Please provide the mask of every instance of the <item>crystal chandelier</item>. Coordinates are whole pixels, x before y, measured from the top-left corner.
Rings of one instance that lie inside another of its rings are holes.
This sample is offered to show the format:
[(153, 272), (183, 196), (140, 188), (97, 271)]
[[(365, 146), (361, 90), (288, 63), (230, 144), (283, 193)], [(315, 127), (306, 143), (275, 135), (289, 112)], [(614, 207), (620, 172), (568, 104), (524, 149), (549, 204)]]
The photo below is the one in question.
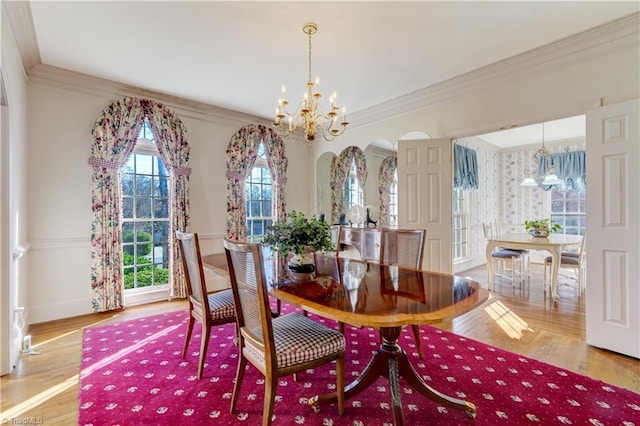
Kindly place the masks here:
[[(561, 184), (561, 181), (554, 172), (554, 168), (551, 164), (551, 153), (546, 149), (544, 141), (544, 122), (542, 125), (542, 147), (537, 150), (533, 155), (533, 159), (538, 168), (538, 172), (537, 176), (528, 172), (528, 170), (525, 170), (525, 178), (519, 186), (528, 186), (532, 187), (541, 185), (545, 186)], [(540, 168), (541, 160), (543, 161), (544, 167)]]
[(303, 28), (303, 32), (308, 35), (308, 78), (307, 87), (303, 98), (295, 112), (291, 113), (287, 110), (286, 90), (284, 86), (278, 104), (273, 125), (281, 136), (289, 136), (299, 128), (303, 130), (305, 138), (308, 142), (313, 142), (320, 133), (325, 140), (330, 141), (343, 134), (348, 124), (346, 120), (346, 108), (342, 108), (342, 119), (338, 124), (338, 117), (340, 108), (336, 103), (337, 96), (335, 90), (329, 99), (330, 109), (325, 115), (320, 104), (319, 80), (316, 76), (315, 83), (311, 80), (311, 36), (316, 33), (318, 28), (315, 23), (306, 23)]

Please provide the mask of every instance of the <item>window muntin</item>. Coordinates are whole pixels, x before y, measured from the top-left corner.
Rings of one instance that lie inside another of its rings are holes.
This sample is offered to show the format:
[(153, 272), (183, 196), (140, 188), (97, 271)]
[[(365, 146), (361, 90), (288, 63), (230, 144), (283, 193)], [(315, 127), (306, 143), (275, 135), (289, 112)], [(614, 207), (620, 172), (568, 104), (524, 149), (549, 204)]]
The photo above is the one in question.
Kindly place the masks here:
[(464, 196), (464, 190), (457, 188), (454, 189), (453, 204), (453, 258), (454, 262), (461, 261), (468, 258), (468, 201)]
[(145, 120), (140, 132), (133, 152), (121, 170), (123, 258), (125, 291), (149, 287), (167, 286), (169, 282), (169, 202), (169, 176), (168, 171), (157, 151), (149, 123)]
[(272, 190), (273, 186), (272, 175), (267, 162), (266, 152), (262, 143), (258, 147), (257, 158), (251, 171), (245, 180), (245, 194), (247, 221), (247, 241), (254, 242), (258, 242), (262, 240), (267, 228), (273, 222), (272, 201)]
[(398, 182), (397, 167), (394, 171), (394, 178), (392, 183), (389, 189), (389, 225), (392, 227), (398, 227)]
[(571, 189), (564, 191), (559, 190), (555, 188), (551, 190), (551, 222), (560, 224), (562, 228), (561, 232), (565, 234), (578, 235), (584, 235), (586, 227), (586, 190), (579, 190)]
[(355, 159), (354, 159), (351, 164), (347, 178), (344, 185), (343, 198), (343, 208), (345, 213), (353, 206), (357, 205), (362, 206), (364, 205), (363, 201), (364, 195), (357, 178), (357, 171)]

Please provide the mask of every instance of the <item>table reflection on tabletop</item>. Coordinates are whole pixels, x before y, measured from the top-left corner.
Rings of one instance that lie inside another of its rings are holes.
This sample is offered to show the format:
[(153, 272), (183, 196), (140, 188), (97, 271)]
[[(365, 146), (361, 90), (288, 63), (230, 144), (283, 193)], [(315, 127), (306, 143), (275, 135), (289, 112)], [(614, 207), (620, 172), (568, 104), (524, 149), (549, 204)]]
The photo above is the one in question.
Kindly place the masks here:
[[(383, 265), (321, 255), (316, 257), (316, 273), (314, 278), (304, 281), (296, 281), (288, 278), (285, 271), (281, 271), (268, 279), (276, 297), (278, 292), (285, 292), (306, 300), (306, 304), (315, 304), (319, 314), (323, 314), (327, 308), (340, 311), (343, 322), (357, 326), (378, 323), (376, 319), (386, 318), (385, 323), (391, 322), (395, 325), (418, 324), (441, 321), (444, 311), (448, 311), (447, 315), (455, 315), (457, 311), (466, 310), (477, 301), (472, 295), (479, 290), (479, 284), (474, 281), (455, 276), (430, 272), (399, 268), (392, 265)], [(312, 312), (315, 306), (307, 306)], [(395, 321), (388, 318), (393, 316), (397, 317)]]

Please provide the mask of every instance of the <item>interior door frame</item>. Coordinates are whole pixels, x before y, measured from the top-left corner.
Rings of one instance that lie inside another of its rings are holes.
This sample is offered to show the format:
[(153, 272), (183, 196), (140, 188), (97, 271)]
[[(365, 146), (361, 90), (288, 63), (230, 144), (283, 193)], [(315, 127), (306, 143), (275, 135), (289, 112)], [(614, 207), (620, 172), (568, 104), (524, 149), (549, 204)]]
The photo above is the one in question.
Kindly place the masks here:
[(16, 288), (13, 257), (14, 224), (11, 206), (11, 181), (10, 114), (2, 70), (0, 70), (0, 305), (0, 375), (4, 375), (10, 372), (16, 363), (21, 347), (16, 347), (15, 319), (12, 314), (15, 308), (15, 302)]

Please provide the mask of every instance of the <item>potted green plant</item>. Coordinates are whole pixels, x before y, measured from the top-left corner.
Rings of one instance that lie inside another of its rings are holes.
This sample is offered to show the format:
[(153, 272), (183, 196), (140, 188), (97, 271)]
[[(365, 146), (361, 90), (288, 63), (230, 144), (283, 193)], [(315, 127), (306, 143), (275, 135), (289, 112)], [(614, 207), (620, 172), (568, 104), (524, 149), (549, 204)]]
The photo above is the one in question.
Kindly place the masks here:
[(311, 253), (315, 251), (326, 251), (335, 250), (332, 243), (329, 224), (315, 217), (307, 217), (302, 213), (294, 210), (288, 214), (286, 220), (275, 222), (268, 227), (262, 242), (266, 246), (277, 251), (282, 255), (287, 256), (290, 252), (293, 256), (288, 263), (289, 269), (295, 274), (310, 274), (314, 272), (315, 268)]
[(528, 220), (524, 222), (525, 229), (529, 232), (531, 236), (540, 238), (544, 238), (548, 237), (551, 233), (556, 232), (561, 229), (561, 225), (555, 223), (551, 224), (550, 219), (538, 219), (534, 220)]

